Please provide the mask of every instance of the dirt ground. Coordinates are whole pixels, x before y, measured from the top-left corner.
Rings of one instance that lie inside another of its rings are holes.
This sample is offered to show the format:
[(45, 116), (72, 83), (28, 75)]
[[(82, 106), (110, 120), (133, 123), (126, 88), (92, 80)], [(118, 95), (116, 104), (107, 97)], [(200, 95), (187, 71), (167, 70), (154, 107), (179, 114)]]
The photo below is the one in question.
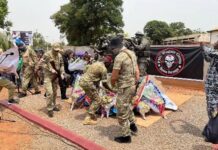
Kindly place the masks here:
[[(27, 125), (26, 127), (26, 123), (23, 121), (18, 120), (14, 115), (16, 114), (0, 106), (0, 115), (2, 119), (1, 121), (0, 119), (0, 149), (3, 150), (15, 150), (19, 147), (22, 147), (23, 149), (28, 148), (32, 141), (32, 136), (25, 133), (31, 132), (30, 131), (30, 127), (29, 129)], [(3, 89), (0, 94), (1, 100), (4, 99), (6, 99), (8, 95), (6, 89)], [(12, 121), (17, 121), (15, 122), (10, 122)]]
[[(48, 149), (59, 150), (65, 149), (74, 150), (79, 150), (80, 148), (75, 145), (56, 135), (30, 122), (22, 117), (11, 111), (1, 106), (0, 107), (0, 116), (3, 120), (0, 120), (0, 150), (50, 150)], [(6, 99), (8, 95), (6, 89), (3, 89), (0, 93), (0, 101)], [(16, 122), (11, 122), (11, 121), (15, 121)], [(29, 97), (28, 95), (27, 100)]]
[[(196, 87), (202, 87), (199, 89), (190, 90), (189, 88), (185, 89), (183, 87), (187, 85), (182, 84), (183, 88), (179, 87), (180, 83), (174, 88), (168, 88), (172, 85), (168, 85), (165, 91), (177, 92), (182, 92), (188, 94), (193, 94), (192, 98), (180, 107), (183, 112), (176, 112), (168, 115), (168, 120), (161, 119), (147, 128), (139, 127), (140, 132), (138, 136), (133, 138), (133, 143), (125, 145), (119, 145), (113, 141), (113, 137), (118, 134), (119, 129), (117, 124), (117, 120), (113, 118), (105, 119), (101, 120), (97, 126), (82, 126), (81, 123), (85, 115), (84, 111), (78, 110), (70, 112), (69, 107), (66, 103), (61, 101), (58, 98), (58, 103), (62, 105), (62, 109), (59, 113), (55, 114), (55, 117), (51, 119), (48, 118), (44, 111), (45, 101), (43, 95), (35, 96), (30, 95), (22, 100), (18, 106), (28, 111), (47, 119), (68, 129), (109, 149), (115, 149), (119, 150), (124, 149), (135, 149), (139, 150), (152, 149), (164, 149), (175, 150), (173, 149), (207, 150), (211, 149), (211, 144), (204, 142), (203, 138), (201, 135), (201, 131), (207, 121), (206, 108), (202, 86), (197, 86), (193, 83)], [(59, 137), (41, 129), (33, 124), (19, 117), (15, 113), (3, 108), (3, 118), (15, 120), (17, 122), (12, 122), (0, 121), (0, 150), (21, 150), (38, 149), (42, 150), (53, 149), (68, 150), (77, 149), (79, 148), (65, 141)], [(0, 91), (0, 100), (1, 100), (7, 97), (7, 90)], [(192, 87), (189, 83), (186, 87)], [(177, 84), (175, 80), (172, 84)]]
[(2, 114), (4, 114), (3, 119), (11, 120), (15, 120), (17, 122), (11, 122), (3, 120), (0, 121), (0, 145), (1, 145), (0, 149), (3, 150), (15, 150), (19, 148), (17, 147), (24, 149), (28, 149), (32, 141), (32, 136), (28, 134), (30, 131), (30, 127), (29, 129), (23, 121), (20, 121), (13, 117), (14, 113), (8, 111), (6, 112), (13, 114), (11, 115), (9, 115), (5, 113)]

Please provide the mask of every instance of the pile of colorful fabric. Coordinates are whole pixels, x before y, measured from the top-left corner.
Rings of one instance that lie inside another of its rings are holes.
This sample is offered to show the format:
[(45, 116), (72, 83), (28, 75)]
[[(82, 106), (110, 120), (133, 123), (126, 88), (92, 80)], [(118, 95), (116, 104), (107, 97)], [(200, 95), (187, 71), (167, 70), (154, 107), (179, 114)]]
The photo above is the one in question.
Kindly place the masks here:
[[(98, 112), (97, 113), (101, 114), (101, 118), (102, 117), (106, 116), (108, 119), (109, 115), (113, 115), (116, 114), (117, 111), (115, 107), (116, 101), (116, 94), (107, 91), (103, 88), (102, 87), (99, 91), (99, 95), (101, 96), (102, 100), (102, 105)], [(89, 107), (91, 103), (91, 99), (87, 96), (86, 96), (84, 91), (83, 90), (79, 85), (79, 82), (81, 75), (78, 74), (76, 77), (75, 83), (74, 84), (72, 90), (71, 98), (73, 102), (72, 103), (71, 110), (77, 108), (87, 108)]]
[(139, 112), (143, 119), (145, 119), (145, 114), (149, 112), (151, 110), (156, 113), (157, 113), (163, 117), (164, 117), (164, 114), (165, 108), (175, 110), (179, 109), (178, 108), (175, 103), (174, 103), (162, 92), (159, 89), (154, 83), (153, 81), (148, 78), (148, 76), (144, 78), (140, 84), (138, 89), (137, 90), (137, 95), (138, 99), (136, 99), (134, 103), (138, 105), (136, 105), (136, 110)]
[(78, 74), (76, 77), (75, 81), (73, 86), (71, 95), (72, 103), (71, 109), (75, 108), (79, 108), (83, 107), (83, 104), (86, 96), (84, 91), (83, 90), (79, 85), (79, 81), (81, 76)]
[[(178, 109), (176, 105), (162, 92), (159, 89), (152, 80), (151, 81), (147, 75), (141, 82), (138, 87), (136, 95), (133, 100), (134, 107), (137, 112), (141, 115), (144, 120), (145, 118), (145, 114), (151, 111), (151, 110), (156, 113), (163, 117), (164, 117), (164, 114), (165, 108), (169, 109), (176, 110)], [(97, 113), (101, 114), (101, 117), (105, 117), (104, 116), (108, 117), (117, 113), (116, 106), (116, 94), (108, 91), (103, 88), (99, 89), (99, 94), (102, 99), (102, 105), (98, 112)], [(91, 99), (85, 95), (85, 93), (79, 85), (79, 83), (80, 75), (77, 75), (76, 79), (72, 93), (72, 98), (74, 101), (73, 105), (75, 105), (71, 108), (80, 108), (84, 107), (87, 108), (89, 107), (91, 103)]]

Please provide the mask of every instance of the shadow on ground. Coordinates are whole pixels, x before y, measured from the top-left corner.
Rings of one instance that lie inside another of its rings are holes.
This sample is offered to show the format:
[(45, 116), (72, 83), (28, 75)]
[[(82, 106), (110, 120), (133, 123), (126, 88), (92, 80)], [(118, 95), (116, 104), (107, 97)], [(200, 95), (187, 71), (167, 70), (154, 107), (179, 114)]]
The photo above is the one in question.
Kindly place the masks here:
[(202, 134), (202, 130), (197, 127), (194, 125), (187, 122), (183, 120), (175, 120), (170, 122), (170, 126), (174, 133), (179, 134), (191, 134), (197, 137), (203, 137)]
[(202, 145), (195, 145), (191, 148), (193, 148), (193, 150), (211, 150), (211, 147), (210, 146)]
[(80, 121), (84, 120), (84, 119), (86, 115), (86, 113), (81, 114), (77, 115), (75, 117), (76, 120), (82, 120)]
[[(109, 140), (113, 141), (115, 136), (119, 136), (120, 130), (118, 129), (120, 129), (118, 125), (117, 126), (115, 125), (112, 125), (108, 126), (104, 127), (106, 126), (96, 126), (94, 129), (100, 132), (99, 136), (100, 135), (101, 136), (108, 137)], [(109, 132), (111, 133), (108, 133)]]

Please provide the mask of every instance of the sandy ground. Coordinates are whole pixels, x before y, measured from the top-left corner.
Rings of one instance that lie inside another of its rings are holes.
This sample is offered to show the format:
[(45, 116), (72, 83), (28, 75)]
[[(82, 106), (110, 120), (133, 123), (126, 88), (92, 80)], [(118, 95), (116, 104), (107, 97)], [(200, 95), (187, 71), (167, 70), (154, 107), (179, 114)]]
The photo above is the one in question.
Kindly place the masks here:
[(78, 110), (70, 111), (70, 106), (66, 103), (59, 100), (57, 101), (61, 107), (61, 111), (56, 113), (55, 114), (54, 118), (48, 118), (45, 110), (45, 106), (46, 102), (43, 96), (30, 96), (22, 100), (19, 106), (27, 110), (62, 126), (89, 139), (94, 142), (101, 145), (110, 150), (133, 149), (141, 150), (148, 149), (168, 149), (172, 150), (177, 149), (211, 149), (211, 144), (204, 142), (201, 132), (203, 128), (207, 121), (205, 98), (204, 96), (195, 96), (179, 108), (183, 111), (181, 112), (173, 112), (168, 115), (168, 120), (162, 119), (147, 128), (139, 127), (139, 135), (133, 138), (133, 142), (130, 144), (118, 144), (113, 141), (114, 136), (118, 136), (120, 128), (119, 127), (116, 118), (107, 118), (99, 119), (98, 125), (94, 126), (83, 126), (82, 121), (85, 116), (85, 110)]
[[(0, 150), (49, 150), (72, 149), (72, 150), (76, 149), (80, 149), (73, 144), (66, 140), (41, 128), (25, 119), (13, 112), (1, 106), (0, 107), (0, 115), (3, 120), (0, 120)], [(0, 94), (1, 100), (7, 97), (7, 90), (4, 89)], [(11, 122), (11, 121), (15, 121), (16, 122)]]
[[(207, 118), (205, 96), (199, 95), (197, 91), (195, 91), (195, 95), (188, 101), (180, 107), (181, 111), (173, 112), (167, 115), (168, 119), (161, 119), (152, 125), (146, 128), (139, 126), (139, 134), (132, 137), (132, 144), (119, 144), (113, 141), (114, 136), (118, 136), (120, 128), (119, 127), (116, 118), (108, 118), (98, 119), (98, 124), (95, 126), (83, 126), (82, 122), (85, 116), (85, 110), (78, 110), (70, 111), (70, 105), (62, 101), (58, 98), (57, 102), (61, 108), (61, 111), (55, 113), (53, 118), (48, 118), (46, 112), (45, 105), (46, 107), (46, 101), (42, 95), (33, 96), (31, 95), (25, 98), (23, 98), (18, 106), (28, 111), (38, 115), (49, 120), (74, 132), (104, 147), (109, 150), (133, 150), (131, 149), (140, 150), (184, 150), (211, 150), (211, 144), (205, 142), (203, 137), (201, 135), (202, 130), (208, 119)], [(51, 134), (43, 130), (43, 132), (36, 127), (34, 127), (25, 121), (19, 120), (24, 122), (24, 126), (28, 126), (27, 129), (27, 133), (30, 129), (31, 132), (36, 131), (36, 133), (40, 133), (40, 135), (32, 135), (26, 137), (28, 142), (22, 147), (22, 141), (18, 142), (19, 143), (13, 147), (16, 149), (38, 149), (42, 150), (53, 149), (69, 150), (74, 149), (79, 149), (74, 146), (70, 146), (63, 142), (59, 137), (55, 136), (55, 138), (48, 136), (41, 135), (45, 132), (50, 135)], [(7, 130), (7, 128), (0, 128), (1, 130), (3, 129)], [(2, 148), (5, 149), (4, 144)], [(12, 141), (16, 140), (15, 137)], [(5, 135), (6, 138), (9, 135)]]

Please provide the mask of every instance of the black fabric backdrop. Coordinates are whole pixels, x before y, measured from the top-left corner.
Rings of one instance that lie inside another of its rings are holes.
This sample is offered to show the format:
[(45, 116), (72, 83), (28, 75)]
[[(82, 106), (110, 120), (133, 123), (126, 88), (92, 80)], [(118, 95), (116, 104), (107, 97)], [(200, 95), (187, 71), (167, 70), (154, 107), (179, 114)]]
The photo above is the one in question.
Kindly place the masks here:
[(151, 61), (149, 62), (148, 71), (147, 69), (148, 74), (155, 75), (170, 77), (175, 77), (193, 79), (197, 79), (201, 80), (203, 79), (204, 61), (204, 60), (200, 46), (189, 46), (191, 47), (186, 46), (170, 47), (165, 46), (167, 47), (161, 46), (163, 47), (151, 47), (150, 49), (151, 55), (150, 53)]

